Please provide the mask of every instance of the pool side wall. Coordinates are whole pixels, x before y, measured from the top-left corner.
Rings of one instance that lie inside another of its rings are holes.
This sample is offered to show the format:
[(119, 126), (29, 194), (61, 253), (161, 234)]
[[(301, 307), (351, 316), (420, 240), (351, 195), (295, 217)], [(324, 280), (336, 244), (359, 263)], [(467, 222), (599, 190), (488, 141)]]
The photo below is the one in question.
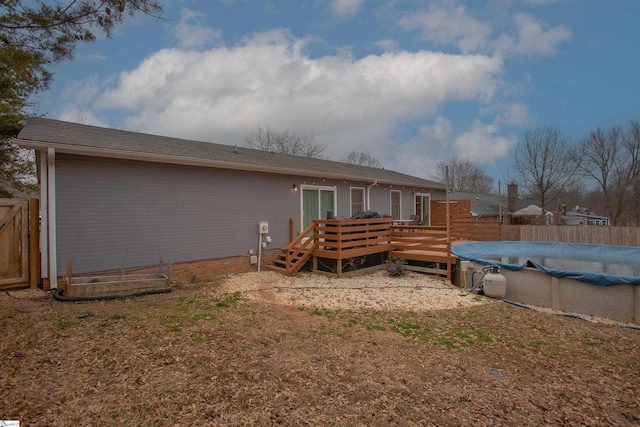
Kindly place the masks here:
[(507, 290), (505, 299), (521, 303), (541, 306), (564, 312), (594, 316), (629, 323), (640, 323), (640, 292), (638, 286), (626, 284), (605, 287), (590, 284), (570, 279), (553, 277), (533, 268), (527, 268), (518, 272), (503, 269), (501, 272), (507, 280)]
[[(541, 306), (564, 312), (598, 317), (623, 322), (640, 324), (640, 287), (629, 284), (624, 284), (612, 286), (598, 286), (571, 279), (553, 277), (534, 268), (526, 268), (520, 271), (500, 270), (506, 279), (506, 292), (505, 299), (511, 301), (523, 304)], [(463, 271), (462, 280), (470, 284), (470, 275), (473, 269), (479, 270), (483, 266), (471, 262), (471, 267)], [(465, 286), (462, 282), (458, 286)]]

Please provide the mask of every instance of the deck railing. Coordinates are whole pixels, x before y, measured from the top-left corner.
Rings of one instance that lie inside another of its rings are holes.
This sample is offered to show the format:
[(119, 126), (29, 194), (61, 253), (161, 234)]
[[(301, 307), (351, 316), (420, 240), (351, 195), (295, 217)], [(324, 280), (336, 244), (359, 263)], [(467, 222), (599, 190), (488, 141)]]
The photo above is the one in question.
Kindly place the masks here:
[(317, 258), (336, 260), (335, 274), (340, 278), (342, 274), (342, 261), (379, 253), (388, 253), (388, 259), (398, 258), (411, 261), (416, 261), (424, 266), (406, 266), (410, 269), (431, 273), (451, 279), (451, 266), (457, 258), (451, 254), (451, 241), (456, 239), (473, 240), (500, 240), (500, 226), (495, 224), (457, 221), (452, 226), (448, 235), (446, 227), (412, 226), (393, 225), (391, 218), (372, 218), (352, 220), (314, 220), (311, 226), (286, 247), (280, 257), (271, 268), (288, 275), (294, 274), (313, 256), (313, 270), (317, 271)]
[(394, 258), (412, 261), (418, 261), (429, 264), (426, 266), (417, 266), (407, 265), (405, 268), (412, 270), (433, 274), (451, 279), (451, 265), (455, 258), (451, 253), (451, 240), (447, 235), (446, 227), (404, 226), (393, 226), (391, 236), (391, 249), (389, 257), (392, 261)]
[(391, 218), (374, 218), (372, 219), (342, 220), (313, 220), (316, 226), (314, 235), (317, 245), (314, 256), (340, 259), (350, 257), (364, 256), (372, 253), (389, 251), (390, 235)]

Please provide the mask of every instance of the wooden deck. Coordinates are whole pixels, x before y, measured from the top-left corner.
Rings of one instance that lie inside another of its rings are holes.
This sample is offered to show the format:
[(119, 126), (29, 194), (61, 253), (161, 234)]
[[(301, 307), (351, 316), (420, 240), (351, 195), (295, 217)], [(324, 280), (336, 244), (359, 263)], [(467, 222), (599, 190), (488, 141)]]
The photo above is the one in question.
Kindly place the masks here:
[(451, 266), (457, 262), (457, 257), (451, 253), (451, 239), (448, 237), (446, 227), (404, 226), (393, 226), (391, 236), (391, 248), (388, 259), (401, 259), (409, 262), (405, 265), (406, 269), (433, 274), (451, 280)]
[[(313, 272), (326, 272), (341, 278), (345, 273), (344, 268), (348, 265), (355, 271), (354, 263), (365, 264), (366, 257), (377, 254), (381, 255), (376, 265), (399, 258), (406, 262), (404, 268), (428, 273), (451, 280), (452, 265), (457, 262), (457, 257), (451, 253), (452, 238), (469, 240), (474, 233), (478, 234), (473, 224), (463, 223), (463, 226), (447, 231), (446, 227), (434, 227), (403, 225), (393, 225), (391, 218), (377, 218), (356, 220), (314, 220), (312, 225), (286, 247), (272, 265), (265, 265), (266, 269), (278, 271), (286, 275), (293, 275), (311, 259)], [(482, 224), (482, 237), (498, 237), (499, 227)], [(331, 271), (324, 271), (318, 267), (331, 263)]]

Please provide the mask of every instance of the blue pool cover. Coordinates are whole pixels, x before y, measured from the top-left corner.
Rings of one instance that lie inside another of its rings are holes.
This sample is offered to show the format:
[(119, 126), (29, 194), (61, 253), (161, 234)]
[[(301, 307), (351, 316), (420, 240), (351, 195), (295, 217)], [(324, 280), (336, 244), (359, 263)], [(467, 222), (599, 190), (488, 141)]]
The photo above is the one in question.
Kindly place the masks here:
[(518, 271), (528, 267), (534, 267), (547, 274), (560, 278), (569, 278), (600, 286), (609, 286), (621, 284), (632, 284), (640, 287), (640, 248), (636, 247), (587, 244), (541, 242), (525, 242), (496, 241), (460, 244), (452, 246), (452, 252), (462, 260), (467, 260), (486, 265), (493, 264), (509, 270)]

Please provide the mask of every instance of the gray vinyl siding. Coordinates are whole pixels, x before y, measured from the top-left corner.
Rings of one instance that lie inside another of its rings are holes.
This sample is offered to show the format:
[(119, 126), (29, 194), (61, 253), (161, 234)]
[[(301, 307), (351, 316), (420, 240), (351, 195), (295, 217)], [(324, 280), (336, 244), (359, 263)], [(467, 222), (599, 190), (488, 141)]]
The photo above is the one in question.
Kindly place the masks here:
[[(293, 192), (292, 184), (336, 187), (337, 216), (348, 217), (350, 208), (350, 188), (370, 185), (371, 181), (348, 181), (224, 169), (62, 154), (56, 154), (56, 192), (57, 266), (61, 275), (65, 273), (69, 259), (73, 260), (73, 273), (84, 273), (158, 265), (161, 258), (166, 264), (247, 255), (251, 248), (257, 253), (259, 244), (258, 223), (267, 220), (272, 241), (265, 250), (276, 250), (289, 244), (289, 221), (294, 219), (294, 231), (300, 230), (301, 191)], [(371, 188), (371, 209), (385, 215), (390, 213), (389, 185)], [(409, 189), (402, 189), (402, 213), (408, 217), (413, 211), (413, 199)]]
[[(376, 211), (381, 214), (390, 216), (391, 208), (390, 190), (400, 191), (400, 206), (402, 219), (409, 219), (410, 215), (414, 214), (415, 210), (413, 188), (404, 188), (396, 186), (382, 185), (371, 188), (370, 195), (371, 199), (370, 204), (371, 210)], [(445, 195), (444, 191), (427, 188), (418, 188), (415, 190), (421, 193), (430, 194), (431, 200), (444, 199)]]
[(61, 273), (65, 273), (68, 260), (73, 259), (73, 273), (93, 272), (123, 268), (157, 265), (160, 260), (173, 263), (245, 255), (252, 249), (257, 252), (259, 235), (257, 231), (259, 221), (268, 221), (272, 241), (266, 249), (270, 250), (286, 246), (289, 240), (289, 217), (298, 223), (299, 195), (291, 191), (292, 177), (280, 175), (229, 170), (57, 154), (56, 159), (56, 213), (58, 268)]

